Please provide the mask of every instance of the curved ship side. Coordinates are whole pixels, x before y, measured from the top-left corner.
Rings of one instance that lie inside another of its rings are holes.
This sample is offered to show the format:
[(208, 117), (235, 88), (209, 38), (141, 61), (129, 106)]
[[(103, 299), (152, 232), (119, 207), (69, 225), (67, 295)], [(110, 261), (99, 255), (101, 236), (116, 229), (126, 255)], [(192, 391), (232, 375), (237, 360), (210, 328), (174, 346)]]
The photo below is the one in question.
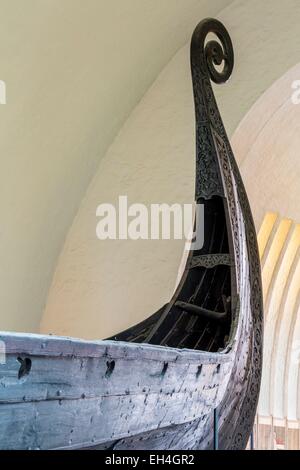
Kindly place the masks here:
[[(222, 23), (213, 19), (207, 19), (199, 23), (193, 34), (191, 45), (191, 65), (194, 93), (196, 121), (196, 188), (195, 201), (204, 207), (204, 243), (201, 249), (191, 249), (181, 281), (171, 301), (146, 320), (107, 340), (99, 341), (85, 341), (61, 337), (7, 333), (0, 334), (0, 338), (6, 346), (6, 363), (0, 366), (0, 449), (14, 449), (111, 448), (117, 449), (209, 449), (213, 447), (213, 410), (217, 410), (219, 418), (219, 447), (225, 449), (242, 449), (246, 446), (253, 424), (259, 392), (262, 355), (262, 295), (260, 269), (255, 229), (248, 200), (214, 97), (210, 80), (220, 84), (228, 79), (233, 67), (233, 52), (230, 38)], [(213, 33), (220, 39), (206, 42), (208, 33)], [(223, 70), (219, 71), (216, 66), (223, 64)], [(195, 221), (195, 234), (199, 230)]]

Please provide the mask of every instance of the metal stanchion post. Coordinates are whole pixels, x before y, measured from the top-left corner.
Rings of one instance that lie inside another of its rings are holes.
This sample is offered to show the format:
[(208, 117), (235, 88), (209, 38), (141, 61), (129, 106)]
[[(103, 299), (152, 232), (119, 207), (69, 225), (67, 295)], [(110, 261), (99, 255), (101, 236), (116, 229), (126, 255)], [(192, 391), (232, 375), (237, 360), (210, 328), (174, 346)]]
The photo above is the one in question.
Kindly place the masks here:
[(216, 407), (214, 410), (214, 450), (218, 450), (219, 443), (218, 440), (218, 413)]
[(250, 435), (250, 450), (254, 450), (254, 432), (253, 429)]

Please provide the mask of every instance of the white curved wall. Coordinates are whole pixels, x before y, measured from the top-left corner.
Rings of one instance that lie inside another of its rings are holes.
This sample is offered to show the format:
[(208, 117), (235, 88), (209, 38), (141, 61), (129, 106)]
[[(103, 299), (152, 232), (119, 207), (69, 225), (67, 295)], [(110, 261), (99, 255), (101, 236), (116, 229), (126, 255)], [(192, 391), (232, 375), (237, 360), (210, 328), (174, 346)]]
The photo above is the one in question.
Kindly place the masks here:
[[(41, 331), (93, 338), (104, 337), (132, 324), (148, 315), (168, 300), (173, 290), (179, 264), (183, 243), (150, 241), (130, 242), (99, 242), (95, 235), (96, 218), (95, 213), (97, 205), (102, 202), (114, 202), (119, 194), (127, 194), (130, 202), (190, 202), (193, 197), (194, 147), (193, 108), (189, 67), (189, 51), (187, 45), (176, 54), (129, 118), (102, 161), (74, 222), (59, 260), (41, 326)], [(219, 15), (231, 33), (236, 53), (236, 68), (230, 84), (216, 90), (221, 112), (230, 135), (250, 107), (270, 84), (300, 59), (300, 38), (298, 31), (300, 16), (300, 3), (294, 0), (265, 2), (256, 1), (250, 2), (235, 1)], [(282, 174), (295, 190), (296, 176), (290, 171), (294, 166), (294, 155), (287, 165), (284, 158), (274, 159), (269, 153), (264, 162), (248, 147), (247, 158), (236, 152), (250, 197), (257, 226), (261, 223), (263, 215), (276, 200), (280, 206), (277, 186), (286, 180), (277, 176)], [(296, 217), (297, 208), (288, 196), (284, 203), (284, 210)], [(275, 134), (278, 152), (286, 145), (286, 141), (279, 142), (280, 136)], [(233, 140), (236, 148), (241, 141), (237, 138)], [(273, 180), (266, 181), (267, 172)], [(257, 176), (257, 168), (261, 168), (261, 175)]]
[(96, 238), (96, 207), (103, 202), (117, 203), (119, 194), (127, 195), (129, 203), (193, 202), (194, 147), (192, 93), (188, 70), (189, 64), (188, 51), (185, 47), (167, 67), (141, 101), (124, 126), (100, 164), (96, 175), (87, 193), (72, 227), (57, 268), (41, 327), (42, 331), (92, 338), (107, 336), (146, 317), (167, 302), (173, 290), (182, 251), (182, 241), (138, 240), (101, 241)]
[[(258, 410), (260, 416), (271, 417), (282, 422), (287, 418), (289, 424), (300, 420), (300, 389), (299, 362), (300, 358), (299, 337), (300, 255), (300, 209), (299, 205), (300, 189), (300, 161), (298, 157), (299, 143), (300, 104), (294, 104), (291, 98), (293, 92), (292, 85), (300, 76), (300, 65), (296, 65), (272, 86), (252, 108), (240, 124), (233, 137), (233, 145), (240, 158), (240, 163), (250, 199), (254, 203), (256, 220), (258, 225), (264, 220), (258, 237), (262, 263), (262, 276), (264, 291), (265, 325), (264, 361), (260, 400)], [(266, 210), (271, 212), (265, 217)]]
[(299, 63), (286, 73), (269, 88), (255, 104), (239, 125), (232, 138), (232, 145), (239, 160), (242, 173), (246, 184), (248, 195), (253, 206), (256, 225), (260, 227), (266, 211), (270, 210), (281, 213), (282, 216), (296, 220), (300, 220), (300, 209), (297, 198), (300, 190), (299, 186), (300, 172), (300, 162), (297, 156), (299, 146), (300, 116), (300, 105), (293, 104), (292, 95), (294, 91), (292, 85), (300, 76), (300, 68)]
[(58, 255), (81, 200), (101, 158), (127, 116), (164, 65), (187, 39), (198, 18), (213, 15), (230, 0), (166, 0), (162, 1), (136, 0), (25, 0), (0, 0), (0, 79), (5, 80), (7, 87), (7, 104), (0, 107), (0, 150), (1, 154), (0, 209), (1, 216), (0, 247), (0, 329), (27, 331), (37, 330)]

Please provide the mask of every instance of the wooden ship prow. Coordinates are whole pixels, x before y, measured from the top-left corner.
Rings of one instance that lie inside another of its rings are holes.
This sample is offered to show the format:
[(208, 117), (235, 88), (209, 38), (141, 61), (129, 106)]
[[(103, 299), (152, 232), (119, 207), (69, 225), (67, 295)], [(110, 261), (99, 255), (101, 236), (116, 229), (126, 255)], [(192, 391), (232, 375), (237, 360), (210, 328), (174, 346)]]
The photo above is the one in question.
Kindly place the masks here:
[[(262, 295), (260, 269), (255, 229), (247, 196), (214, 97), (211, 82), (222, 83), (229, 79), (233, 66), (233, 47), (228, 33), (220, 21), (208, 18), (199, 23), (193, 34), (191, 44), (191, 63), (196, 119), (196, 169), (195, 202), (204, 206), (204, 245), (190, 250), (182, 278), (170, 302), (144, 321), (106, 340), (87, 341), (61, 337), (2, 332), (0, 336), (6, 350), (6, 362), (0, 366), (0, 449), (73, 449), (84, 448), (107, 449), (212, 449), (214, 411), (218, 416), (219, 449), (245, 449), (253, 425), (260, 385), (262, 353)], [(214, 33), (218, 39), (207, 41), (208, 33)]]

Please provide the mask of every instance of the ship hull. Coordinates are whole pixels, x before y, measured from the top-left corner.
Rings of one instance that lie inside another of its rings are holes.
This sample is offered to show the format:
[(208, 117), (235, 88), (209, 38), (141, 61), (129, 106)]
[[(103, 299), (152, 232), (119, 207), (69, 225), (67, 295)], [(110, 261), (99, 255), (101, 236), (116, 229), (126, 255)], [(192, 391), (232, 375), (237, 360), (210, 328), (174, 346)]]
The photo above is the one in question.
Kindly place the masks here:
[[(6, 350), (5, 363), (0, 366), (0, 449), (80, 449), (85, 448), (106, 449), (212, 449), (215, 443), (213, 432), (218, 432), (219, 449), (244, 449), (251, 433), (259, 394), (262, 360), (263, 309), (260, 267), (255, 229), (246, 192), (215, 101), (210, 80), (220, 84), (229, 78), (233, 65), (232, 43), (224, 26), (216, 20), (208, 19), (200, 23), (194, 31), (191, 44), (191, 62), (196, 118), (196, 180), (195, 203), (204, 207), (204, 240), (201, 246), (191, 247), (181, 281), (168, 304), (139, 324), (104, 341), (85, 341), (62, 337), (5, 333), (0, 334), (0, 339)], [(205, 40), (209, 33), (215, 33), (221, 42)], [(223, 72), (215, 69), (223, 62)], [(195, 234), (199, 230), (195, 220)]]
[(213, 357), (206, 353), (179, 350), (157, 346), (105, 341), (92, 342), (36, 335), (2, 334), (0, 338), (6, 345), (6, 364), (1, 366), (0, 391), (0, 443), (2, 449), (47, 449), (80, 448), (112, 445), (113, 441), (136, 438), (140, 434), (151, 435), (152, 430), (172, 428), (199, 419), (205, 421), (213, 409), (222, 400), (231, 369), (231, 356), (221, 353)]

